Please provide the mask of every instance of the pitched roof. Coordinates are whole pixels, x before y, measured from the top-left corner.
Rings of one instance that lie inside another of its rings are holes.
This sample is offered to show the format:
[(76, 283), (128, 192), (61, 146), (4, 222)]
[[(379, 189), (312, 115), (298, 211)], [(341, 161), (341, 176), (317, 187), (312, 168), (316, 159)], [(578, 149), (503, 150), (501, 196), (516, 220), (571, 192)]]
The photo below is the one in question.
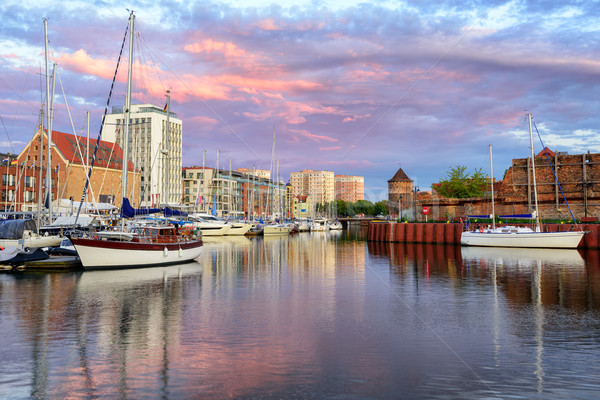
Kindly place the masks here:
[(399, 168), (395, 175), (387, 182), (397, 182), (404, 181), (413, 182), (406, 174), (402, 169), (403, 168)]
[(535, 157), (545, 157), (547, 152), (549, 157), (553, 157), (555, 156), (555, 152), (546, 147)]
[[(85, 164), (87, 140), (87, 138), (52, 130), (52, 140), (56, 148), (66, 160), (72, 163), (81, 165)], [(94, 166), (115, 169), (122, 169), (122, 162), (123, 152), (119, 145), (115, 143), (100, 140), (96, 155)], [(89, 153), (90, 163), (93, 156), (95, 147), (98, 141), (95, 139), (89, 139)], [(129, 160), (128, 167), (128, 171), (134, 171), (134, 164)]]

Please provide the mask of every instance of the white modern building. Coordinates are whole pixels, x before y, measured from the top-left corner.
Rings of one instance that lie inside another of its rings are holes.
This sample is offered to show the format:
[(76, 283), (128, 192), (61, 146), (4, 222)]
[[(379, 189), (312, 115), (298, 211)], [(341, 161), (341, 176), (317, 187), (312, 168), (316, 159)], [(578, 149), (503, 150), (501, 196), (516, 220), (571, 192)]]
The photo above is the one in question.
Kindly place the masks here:
[[(165, 109), (151, 104), (138, 104), (131, 106), (130, 120), (129, 151), (130, 159), (138, 170), (140, 174), (139, 190), (141, 206), (155, 206), (169, 204), (180, 204), (182, 197), (182, 122), (172, 111), (168, 117)], [(111, 113), (106, 116), (103, 132), (103, 140), (117, 143), (122, 147), (122, 140), (124, 128), (124, 111), (122, 106), (114, 107)], [(169, 129), (167, 129), (167, 118), (169, 122)]]

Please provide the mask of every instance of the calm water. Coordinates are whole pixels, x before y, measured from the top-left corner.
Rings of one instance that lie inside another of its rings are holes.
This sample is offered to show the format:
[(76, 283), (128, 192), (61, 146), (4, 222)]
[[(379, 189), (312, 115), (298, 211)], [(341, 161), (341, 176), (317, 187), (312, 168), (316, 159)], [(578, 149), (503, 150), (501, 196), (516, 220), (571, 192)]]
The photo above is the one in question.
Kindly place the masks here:
[(587, 399), (600, 393), (600, 271), (597, 252), (489, 250), (451, 246), (365, 243), (358, 231), (326, 234), (298, 234), (291, 237), (208, 239), (198, 263), (165, 268), (57, 273), (1, 272), (0, 278), (0, 398), (139, 399), (143, 398), (246, 399), (495, 399)]

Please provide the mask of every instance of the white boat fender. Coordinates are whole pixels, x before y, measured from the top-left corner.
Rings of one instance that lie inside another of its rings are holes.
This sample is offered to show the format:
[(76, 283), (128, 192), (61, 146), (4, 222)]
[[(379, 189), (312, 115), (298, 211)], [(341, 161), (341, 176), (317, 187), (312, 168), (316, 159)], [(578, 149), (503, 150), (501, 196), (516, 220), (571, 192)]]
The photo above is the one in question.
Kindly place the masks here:
[(163, 254), (165, 257), (168, 256), (168, 248), (166, 247), (164, 247)]
[(179, 247), (178, 252), (178, 256), (181, 257), (182, 257), (182, 251), (181, 247)]

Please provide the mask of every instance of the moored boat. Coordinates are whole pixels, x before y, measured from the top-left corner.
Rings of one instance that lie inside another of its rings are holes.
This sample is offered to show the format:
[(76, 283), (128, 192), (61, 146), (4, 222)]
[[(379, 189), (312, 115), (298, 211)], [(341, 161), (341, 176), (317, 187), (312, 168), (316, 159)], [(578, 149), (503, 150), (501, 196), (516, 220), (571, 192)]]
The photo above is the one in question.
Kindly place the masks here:
[[(550, 248), (573, 249), (577, 248), (585, 233), (582, 229), (563, 232), (543, 232), (538, 211), (538, 199), (533, 146), (532, 115), (528, 113), (529, 130), (531, 154), (531, 163), (533, 187), (534, 209), (532, 213), (526, 215), (500, 216), (500, 218), (529, 218), (535, 221), (534, 228), (511, 226), (495, 227), (494, 199), (492, 151), (490, 144), (490, 178), (492, 201), (492, 214), (488, 216), (470, 216), (478, 218), (484, 217), (492, 219), (492, 226), (487, 228), (481, 227), (472, 231), (468, 230), (469, 224), (467, 218), (467, 231), (461, 233), (461, 245), (472, 246), (507, 247), (536, 248)], [(565, 197), (565, 202), (568, 208), (568, 203)]]
[(187, 262), (197, 258), (201, 253), (203, 241), (192, 234), (179, 234), (173, 225), (150, 225), (133, 228), (132, 238), (111, 239), (94, 235), (90, 237), (70, 238), (81, 260), (82, 265), (86, 269), (121, 268), (159, 266), (169, 265)]

